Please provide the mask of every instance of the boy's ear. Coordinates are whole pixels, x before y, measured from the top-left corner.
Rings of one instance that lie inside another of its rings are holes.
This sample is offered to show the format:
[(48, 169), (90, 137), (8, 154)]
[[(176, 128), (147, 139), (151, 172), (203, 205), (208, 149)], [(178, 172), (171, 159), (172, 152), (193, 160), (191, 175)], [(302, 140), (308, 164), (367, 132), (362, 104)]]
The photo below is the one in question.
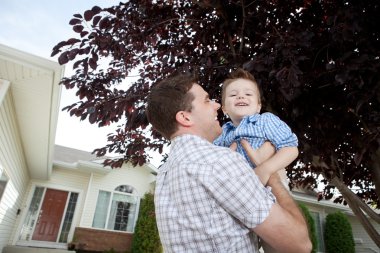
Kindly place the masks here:
[(178, 123), (179, 124), (186, 127), (191, 126), (192, 124), (191, 118), (188, 112), (184, 111), (180, 111), (176, 113), (176, 120)]
[(257, 113), (260, 113), (262, 105), (261, 102), (259, 102), (257, 110)]

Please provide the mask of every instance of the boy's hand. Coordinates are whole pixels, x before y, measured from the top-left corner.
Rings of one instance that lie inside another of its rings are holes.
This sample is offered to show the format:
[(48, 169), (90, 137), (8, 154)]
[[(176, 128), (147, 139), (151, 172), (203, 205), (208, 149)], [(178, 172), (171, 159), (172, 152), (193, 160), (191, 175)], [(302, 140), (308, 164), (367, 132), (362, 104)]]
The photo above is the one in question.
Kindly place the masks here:
[(241, 143), (243, 147), (246, 151), (248, 156), (253, 163), (257, 166), (259, 165), (274, 155), (275, 151), (275, 149), (273, 145), (269, 142), (265, 142), (259, 149), (255, 150), (250, 146), (249, 142), (242, 138)]

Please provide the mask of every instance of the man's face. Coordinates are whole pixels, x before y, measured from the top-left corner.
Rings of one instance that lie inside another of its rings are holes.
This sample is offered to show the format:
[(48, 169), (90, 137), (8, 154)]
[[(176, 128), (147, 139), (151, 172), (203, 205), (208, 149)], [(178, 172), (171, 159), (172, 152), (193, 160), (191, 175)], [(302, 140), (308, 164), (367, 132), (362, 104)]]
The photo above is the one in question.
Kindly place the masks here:
[(228, 114), (235, 126), (239, 125), (240, 122), (244, 116), (252, 115), (260, 112), (261, 107), (261, 103), (259, 99), (260, 95), (256, 84), (249, 80), (245, 79), (237, 79), (231, 83), (226, 87), (225, 94), (225, 98), (223, 108), (224, 113)]
[(220, 135), (222, 131), (221, 127), (217, 118), (217, 112), (221, 105), (211, 100), (207, 92), (198, 84), (194, 84), (189, 91), (194, 97), (194, 100), (192, 101), (191, 118), (193, 120), (194, 126), (198, 134), (202, 137), (212, 142)]

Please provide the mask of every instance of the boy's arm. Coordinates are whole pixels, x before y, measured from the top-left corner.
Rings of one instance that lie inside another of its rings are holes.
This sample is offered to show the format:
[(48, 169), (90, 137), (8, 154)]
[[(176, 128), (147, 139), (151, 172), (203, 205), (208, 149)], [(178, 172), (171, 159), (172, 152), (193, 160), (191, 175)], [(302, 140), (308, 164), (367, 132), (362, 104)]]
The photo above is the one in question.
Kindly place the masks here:
[[(268, 143), (264, 143), (264, 145), (257, 150), (252, 158), (255, 160), (253, 162), (258, 166), (255, 168), (255, 172), (260, 179), (263, 184), (266, 185), (271, 175), (286, 167), (296, 159), (298, 155), (298, 147), (284, 147), (278, 150), (273, 156), (269, 156), (269, 154), (272, 154), (273, 147), (268, 146)], [(246, 142), (246, 146), (249, 143), (245, 140), (240, 141), (242, 142)]]
[(255, 172), (259, 177), (263, 184), (266, 185), (271, 175), (277, 172), (282, 169), (283, 169), (296, 159), (298, 155), (298, 148), (296, 147), (284, 147), (279, 150), (271, 157), (260, 164), (255, 168)]

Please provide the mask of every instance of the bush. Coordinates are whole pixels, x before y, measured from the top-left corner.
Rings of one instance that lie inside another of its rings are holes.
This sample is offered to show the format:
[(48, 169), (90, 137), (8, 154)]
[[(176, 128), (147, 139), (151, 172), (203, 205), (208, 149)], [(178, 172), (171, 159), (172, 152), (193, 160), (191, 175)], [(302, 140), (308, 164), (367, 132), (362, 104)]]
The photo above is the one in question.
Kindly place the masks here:
[(299, 206), (304, 215), (305, 218), (308, 225), (309, 235), (310, 239), (312, 243), (312, 249), (311, 253), (316, 253), (318, 248), (318, 243), (316, 230), (316, 226), (313, 218), (310, 213), (308, 209), (305, 205), (301, 204), (299, 204)]
[(152, 193), (147, 193), (141, 201), (140, 210), (135, 230), (133, 237), (132, 246), (132, 253), (161, 253), (162, 249), (160, 241), (157, 227), (156, 223), (154, 205), (154, 197)]
[(355, 253), (355, 244), (353, 238), (352, 230), (351, 225), (348, 220), (346, 216), (341, 212), (332, 213), (327, 215), (326, 219), (325, 234), (325, 244), (327, 253)]

